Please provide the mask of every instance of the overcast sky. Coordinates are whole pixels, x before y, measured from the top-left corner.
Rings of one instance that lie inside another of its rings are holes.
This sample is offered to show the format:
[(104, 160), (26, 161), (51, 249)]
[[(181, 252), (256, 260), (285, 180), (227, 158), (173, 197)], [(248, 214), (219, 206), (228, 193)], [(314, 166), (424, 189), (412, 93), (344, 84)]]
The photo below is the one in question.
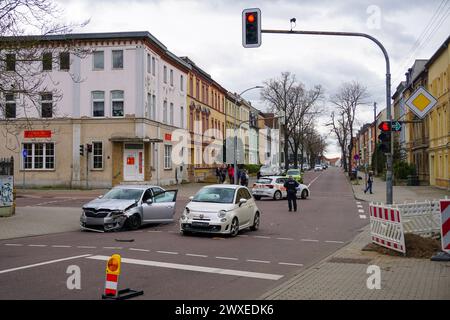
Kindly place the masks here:
[[(279, 76), (282, 71), (291, 71), (308, 88), (320, 83), (325, 89), (326, 99), (323, 103), (326, 115), (317, 119), (317, 125), (323, 134), (328, 134), (329, 130), (323, 126), (332, 107), (327, 100), (343, 82), (356, 80), (366, 86), (371, 96), (369, 105), (360, 107), (357, 116), (358, 126), (373, 120), (373, 102), (377, 102), (379, 111), (385, 107), (385, 66), (383, 54), (376, 45), (367, 39), (318, 36), (263, 34), (261, 47), (253, 49), (242, 48), (241, 13), (244, 8), (259, 7), (262, 12), (262, 29), (290, 29), (290, 19), (295, 17), (297, 21), (295, 30), (346, 31), (369, 33), (381, 41), (386, 48), (391, 59), (392, 93), (415, 59), (429, 59), (449, 35), (450, 25), (450, 0), (422, 0), (381, 1), (347, 0), (334, 1), (328, 0), (277, 1), (199, 0), (125, 0), (58, 0), (65, 12), (67, 21), (76, 22), (91, 19), (86, 27), (74, 31), (82, 32), (149, 31), (178, 56), (188, 56), (208, 73), (227, 90), (238, 93), (250, 87), (261, 84), (266, 80)], [(243, 96), (264, 112), (266, 107), (259, 97), (259, 91), (253, 90)], [(340, 156), (334, 139), (329, 138), (328, 156)]]

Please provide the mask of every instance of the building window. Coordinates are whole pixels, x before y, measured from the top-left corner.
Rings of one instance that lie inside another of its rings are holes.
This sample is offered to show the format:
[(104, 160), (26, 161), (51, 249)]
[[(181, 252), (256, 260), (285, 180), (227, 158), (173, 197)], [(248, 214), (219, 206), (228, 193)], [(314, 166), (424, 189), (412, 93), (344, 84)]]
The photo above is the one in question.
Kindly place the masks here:
[(164, 101), (163, 104), (163, 123), (167, 123), (167, 101)]
[(172, 103), (170, 103), (170, 110), (169, 117), (171, 126), (172, 125), (174, 124), (174, 104)]
[(180, 127), (183, 128), (184, 128), (184, 108), (182, 105), (180, 108)]
[(184, 89), (184, 78), (182, 74), (180, 77), (180, 91), (182, 91), (183, 93)]
[(113, 50), (112, 53), (112, 65), (113, 69), (123, 69), (123, 50)]
[(41, 114), (42, 118), (51, 118), (53, 115), (53, 110), (52, 93), (42, 93), (41, 96)]
[(152, 75), (155, 76), (156, 74), (156, 61), (155, 57), (152, 57)]
[(51, 71), (52, 69), (52, 53), (50, 52), (44, 52), (42, 58), (42, 63), (43, 71)]
[(69, 70), (70, 68), (70, 53), (68, 52), (62, 52), (59, 54), (60, 70)]
[(6, 54), (6, 71), (15, 71), (16, 63), (16, 55), (14, 54)]
[(197, 100), (200, 100), (200, 84), (199, 80), (196, 80), (196, 96)]
[(170, 145), (165, 145), (164, 152), (164, 169), (171, 169), (172, 167), (172, 146)]
[(167, 68), (165, 65), (163, 68), (163, 82), (166, 83), (167, 83)]
[(147, 54), (147, 73), (150, 74), (151, 72), (151, 55), (149, 54)]
[(12, 94), (5, 94), (5, 118), (16, 118), (16, 106), (15, 95), (11, 93)]
[(173, 86), (174, 86), (174, 73), (172, 69), (170, 71), (170, 85)]
[(23, 169), (27, 170), (44, 169), (55, 169), (55, 160), (54, 143), (23, 143), (23, 151), (27, 151), (27, 155), (23, 161)]
[(92, 103), (93, 117), (103, 117), (105, 116), (104, 107), (104, 92), (102, 91), (95, 91), (93, 92), (92, 93)]
[(93, 160), (92, 167), (94, 169), (103, 169), (103, 146), (102, 142), (92, 142), (92, 151), (93, 149), (92, 158), (92, 162)]
[(96, 70), (103, 70), (104, 68), (104, 51), (95, 51), (93, 55), (93, 69)]
[(112, 91), (111, 94), (112, 112), (112, 116), (115, 117), (123, 117), (124, 115), (124, 92), (119, 90), (115, 91)]
[(189, 91), (190, 91), (190, 95), (193, 96), (194, 89), (193, 78), (194, 77), (190, 76), (190, 84), (189, 82), (190, 86)]
[(155, 120), (156, 120), (156, 96), (154, 95), (152, 95), (152, 119)]

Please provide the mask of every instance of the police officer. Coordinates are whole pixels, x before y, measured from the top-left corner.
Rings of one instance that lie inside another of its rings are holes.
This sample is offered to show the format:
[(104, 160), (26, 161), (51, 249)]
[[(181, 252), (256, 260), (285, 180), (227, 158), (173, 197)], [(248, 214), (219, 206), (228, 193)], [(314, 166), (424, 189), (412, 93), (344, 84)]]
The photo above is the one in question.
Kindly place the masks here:
[(289, 209), (289, 212), (293, 211), (292, 210), (292, 203), (294, 208), (294, 212), (298, 211), (297, 210), (297, 206), (296, 197), (297, 189), (299, 186), (298, 182), (293, 179), (290, 175), (288, 179), (284, 184), (285, 189), (286, 187), (287, 193), (287, 197)]

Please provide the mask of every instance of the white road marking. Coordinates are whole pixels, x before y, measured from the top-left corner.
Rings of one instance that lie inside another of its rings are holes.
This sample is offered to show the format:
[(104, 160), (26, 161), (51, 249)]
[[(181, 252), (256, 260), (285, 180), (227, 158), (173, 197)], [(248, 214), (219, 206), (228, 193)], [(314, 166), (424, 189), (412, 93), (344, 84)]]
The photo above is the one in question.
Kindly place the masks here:
[(357, 205), (361, 205), (361, 202), (356, 202)]
[(70, 260), (87, 257), (91, 256), (91, 254), (86, 254), (84, 255), (74, 256), (66, 258), (59, 259), (43, 262), (30, 265), (23, 266), (15, 268), (3, 270), (0, 270), (0, 274), (26, 269), (44, 265), (46, 265), (59, 262)]
[(257, 263), (262, 263), (269, 264), (270, 262), (271, 261), (256, 260), (248, 259), (245, 261)]
[(364, 213), (364, 210), (363, 209), (359, 209), (358, 212), (360, 213)]
[(6, 246), (23, 246), (23, 244), (3, 244)]
[(308, 242), (319, 242), (319, 240), (309, 239), (301, 239), (301, 241)]
[(123, 249), (123, 247), (103, 247), (104, 249), (108, 249), (119, 250)]
[(320, 172), (319, 176), (318, 176), (314, 179), (308, 184), (308, 188), (323, 174), (321, 173)]
[(214, 258), (218, 259), (229, 260), (233, 260), (237, 261), (238, 259), (239, 258), (226, 257), (222, 257), (218, 256)]
[(304, 265), (302, 264), (290, 263), (280, 262), (277, 264), (284, 265), (293, 266), (297, 266), (301, 267)]
[(47, 247), (47, 245), (35, 244), (31, 244), (27, 246), (31, 247)]
[[(209, 273), (234, 276), (237, 277), (243, 277), (277, 281), (283, 277), (283, 275), (275, 274), (252, 272), (240, 270), (226, 269), (217, 268), (200, 266), (183, 264), (168, 263), (164, 262), (143, 260), (123, 258), (121, 260), (122, 263), (127, 263), (139, 265), (157, 267), (191, 271)], [(107, 261), (110, 257), (106, 256), (91, 256), (86, 258), (88, 259), (99, 260), (103, 261)]]
[(65, 245), (52, 245), (52, 247), (59, 248), (71, 248), (71, 246)]
[(360, 219), (365, 219), (368, 217), (365, 215), (359, 215)]
[(163, 251), (156, 251), (157, 253), (168, 254), (176, 255), (180, 253), (177, 252)]
[(361, 208), (362, 210), (363, 206), (361, 205), (357, 205), (357, 208)]
[(271, 239), (271, 237), (265, 236), (253, 236), (254, 238), (267, 239)]
[(77, 248), (88, 249), (94, 249), (97, 247), (93, 246), (77, 246)]
[(134, 251), (149, 252), (150, 252), (150, 250), (144, 249), (133, 248), (129, 248), (129, 250)]
[(278, 240), (290, 240), (291, 241), (295, 239), (291, 238), (275, 238)]
[(205, 255), (195, 254), (191, 254), (187, 253), (186, 256), (199, 257), (206, 258), (209, 256)]
[(341, 241), (336, 241), (328, 240), (324, 242), (329, 243), (337, 243), (342, 244), (345, 242)]

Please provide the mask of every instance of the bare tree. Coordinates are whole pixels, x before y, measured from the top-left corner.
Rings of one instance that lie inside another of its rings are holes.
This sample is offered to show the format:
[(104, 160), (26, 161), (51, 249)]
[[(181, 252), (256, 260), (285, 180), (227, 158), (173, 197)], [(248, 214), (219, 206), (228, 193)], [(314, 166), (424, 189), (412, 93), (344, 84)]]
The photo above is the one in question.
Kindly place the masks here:
[[(304, 84), (297, 81), (296, 76), (288, 72), (283, 72), (280, 78), (271, 79), (265, 82), (265, 87), (261, 93), (262, 100), (269, 104), (272, 112), (284, 115), (284, 124), (283, 128), (284, 140), (284, 160), (286, 170), (289, 164), (289, 156), (288, 158), (289, 145), (292, 144), (291, 148), (295, 155), (299, 148), (299, 129), (302, 122), (305, 121), (305, 115), (311, 112), (315, 107), (317, 102), (322, 96), (322, 90), (321, 86), (316, 86), (310, 90), (305, 90)], [(296, 139), (290, 139), (295, 132)]]
[(346, 119), (343, 113), (335, 114), (335, 110), (330, 114), (331, 121), (325, 125), (332, 128), (330, 131), (337, 137), (339, 148), (340, 146), (343, 162), (344, 171), (347, 172), (348, 168), (346, 158), (347, 160), (347, 153), (346, 149), (348, 144), (348, 135), (349, 137), (347, 122), (346, 124)]
[[(57, 65), (62, 64), (73, 81), (82, 81), (70, 72), (70, 53), (82, 58), (92, 51), (87, 48), (82, 48), (67, 36), (76, 27), (83, 27), (88, 21), (78, 24), (66, 24), (58, 22), (63, 11), (51, 0), (1, 0), (0, 5), (0, 97), (2, 101), (0, 105), (0, 112), (2, 132), (7, 142), (9, 137), (14, 137), (18, 143), (18, 136), (24, 129), (32, 129), (36, 123), (43, 127), (48, 126), (50, 120), (42, 115), (46, 106), (45, 113), (58, 116), (57, 104), (63, 94), (58, 88), (58, 82), (53, 79), (50, 71)], [(49, 36), (59, 35), (57, 41), (49, 41)], [(6, 148), (15, 149), (19, 144), (15, 143), (10, 146), (6, 144)], [(42, 104), (47, 100), (52, 103)], [(37, 113), (42, 117), (36, 117)]]
[(348, 129), (348, 147), (347, 152), (349, 175), (351, 174), (351, 167), (353, 155), (352, 156), (353, 142), (353, 133), (357, 107), (361, 105), (366, 104), (369, 97), (366, 87), (355, 81), (348, 83), (343, 83), (336, 94), (329, 100), (335, 105), (337, 113), (340, 115), (341, 127)]

